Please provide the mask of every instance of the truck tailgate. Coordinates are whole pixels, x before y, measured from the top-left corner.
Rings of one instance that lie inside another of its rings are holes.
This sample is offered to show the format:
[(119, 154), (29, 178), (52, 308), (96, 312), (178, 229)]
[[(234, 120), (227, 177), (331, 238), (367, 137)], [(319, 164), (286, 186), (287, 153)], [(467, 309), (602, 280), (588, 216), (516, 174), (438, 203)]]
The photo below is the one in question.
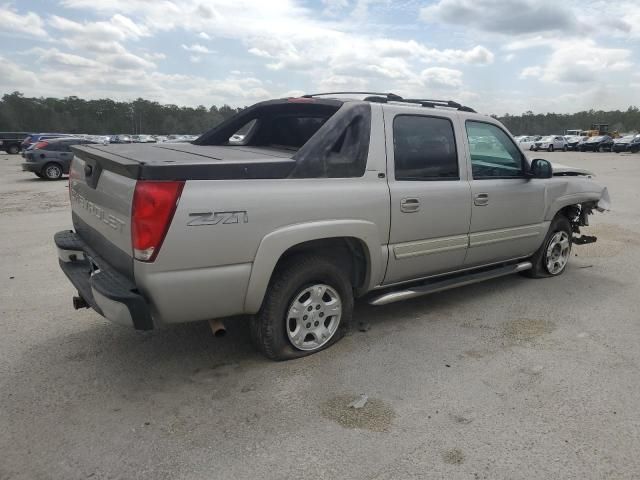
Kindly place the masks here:
[(76, 154), (72, 163), (69, 180), (73, 224), (76, 232), (91, 248), (115, 269), (130, 279), (133, 279), (133, 268), (131, 236), (131, 207), (136, 180), (103, 168), (94, 161), (84, 159)]
[(291, 158), (294, 152), (272, 148), (229, 146), (202, 146), (185, 143), (169, 143), (165, 144), (79, 145), (73, 147), (75, 155), (70, 172), (70, 192), (74, 227), (79, 236), (98, 254), (118, 271), (133, 280), (133, 250), (131, 236), (131, 215), (134, 192), (138, 180), (166, 181), (284, 178), (290, 173), (296, 163)]

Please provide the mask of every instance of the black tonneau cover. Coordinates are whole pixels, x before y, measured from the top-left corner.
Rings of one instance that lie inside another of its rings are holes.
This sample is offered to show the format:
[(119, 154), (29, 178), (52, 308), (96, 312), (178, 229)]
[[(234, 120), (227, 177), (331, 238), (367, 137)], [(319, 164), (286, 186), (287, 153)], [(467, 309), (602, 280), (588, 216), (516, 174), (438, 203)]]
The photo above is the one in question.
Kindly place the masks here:
[(229, 146), (213, 146), (195, 145), (188, 143), (159, 143), (154, 144), (82, 145), (73, 146), (74, 153), (84, 160), (89, 165), (99, 171), (103, 169), (131, 178), (145, 180), (251, 179), (286, 178), (296, 165), (292, 157), (296, 152), (267, 147)]

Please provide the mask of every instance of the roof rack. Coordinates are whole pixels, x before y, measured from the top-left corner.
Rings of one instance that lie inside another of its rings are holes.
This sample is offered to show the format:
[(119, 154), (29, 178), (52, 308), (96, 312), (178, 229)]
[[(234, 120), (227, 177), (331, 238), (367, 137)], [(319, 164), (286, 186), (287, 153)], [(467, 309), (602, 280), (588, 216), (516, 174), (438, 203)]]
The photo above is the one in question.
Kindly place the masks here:
[(474, 109), (460, 104), (460, 103), (450, 100), (420, 99), (411, 98), (407, 99), (393, 93), (370, 92), (362, 91), (342, 91), (340, 92), (332, 92), (309, 94), (301, 96), (304, 98), (311, 98), (319, 96), (334, 95), (342, 95), (346, 94), (357, 95), (369, 95), (363, 100), (378, 103), (397, 102), (417, 104), (429, 108), (443, 107), (454, 108), (461, 111), (476, 113)]

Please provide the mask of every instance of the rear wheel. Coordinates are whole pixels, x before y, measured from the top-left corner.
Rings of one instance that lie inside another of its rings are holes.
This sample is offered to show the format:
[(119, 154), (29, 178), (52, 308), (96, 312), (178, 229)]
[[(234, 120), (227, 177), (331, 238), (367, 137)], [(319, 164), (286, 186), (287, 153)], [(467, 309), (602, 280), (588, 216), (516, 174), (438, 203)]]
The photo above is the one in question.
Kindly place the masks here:
[(62, 167), (56, 163), (49, 163), (45, 165), (42, 171), (44, 178), (51, 180), (57, 180), (61, 178), (63, 173)]
[(353, 306), (353, 293), (348, 274), (332, 260), (319, 256), (293, 256), (276, 272), (270, 284), (260, 311), (251, 319), (251, 336), (256, 347), (268, 358), (276, 360), (287, 360), (301, 357), (323, 350), (338, 341), (347, 331), (351, 321)]
[(17, 145), (10, 145), (7, 150), (7, 153), (12, 154), (17, 154), (19, 153), (20, 149)]
[(541, 278), (557, 276), (564, 272), (568, 263), (570, 257), (572, 244), (572, 234), (571, 225), (568, 219), (562, 215), (557, 215), (552, 222), (544, 242), (531, 259), (532, 265), (532, 269), (522, 272), (527, 276), (534, 278)]

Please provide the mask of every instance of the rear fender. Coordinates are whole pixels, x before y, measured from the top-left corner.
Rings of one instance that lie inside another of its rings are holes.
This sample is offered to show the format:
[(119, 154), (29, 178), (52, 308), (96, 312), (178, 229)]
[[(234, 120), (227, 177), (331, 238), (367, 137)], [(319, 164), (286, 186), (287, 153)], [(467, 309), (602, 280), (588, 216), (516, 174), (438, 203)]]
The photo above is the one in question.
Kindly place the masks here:
[(368, 259), (367, 274), (365, 285), (368, 290), (382, 281), (386, 265), (385, 250), (380, 242), (377, 225), (371, 222), (359, 220), (326, 220), (298, 224), (287, 226), (270, 233), (263, 238), (258, 248), (252, 268), (246, 296), (244, 309), (246, 313), (256, 313), (260, 308), (270, 280), (277, 263), (284, 253), (291, 248), (302, 243), (315, 240), (342, 237), (356, 238), (366, 246)]

